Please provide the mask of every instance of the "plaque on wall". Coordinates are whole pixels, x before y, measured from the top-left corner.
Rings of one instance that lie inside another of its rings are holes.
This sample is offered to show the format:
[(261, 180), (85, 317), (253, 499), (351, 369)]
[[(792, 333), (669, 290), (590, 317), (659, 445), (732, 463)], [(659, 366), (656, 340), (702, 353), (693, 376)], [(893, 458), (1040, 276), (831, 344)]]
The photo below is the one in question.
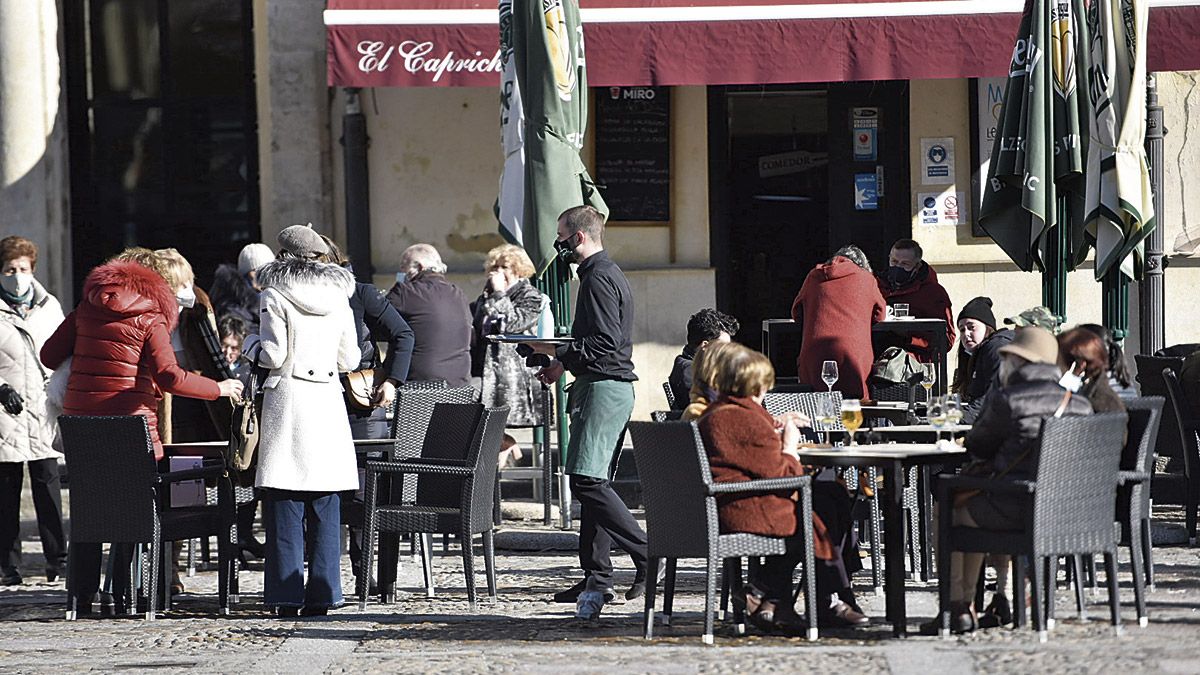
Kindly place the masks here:
[(670, 221), (670, 112), (669, 87), (608, 87), (596, 89), (595, 139), (596, 181), (601, 188), (601, 194), (610, 210), (609, 221), (666, 222)]

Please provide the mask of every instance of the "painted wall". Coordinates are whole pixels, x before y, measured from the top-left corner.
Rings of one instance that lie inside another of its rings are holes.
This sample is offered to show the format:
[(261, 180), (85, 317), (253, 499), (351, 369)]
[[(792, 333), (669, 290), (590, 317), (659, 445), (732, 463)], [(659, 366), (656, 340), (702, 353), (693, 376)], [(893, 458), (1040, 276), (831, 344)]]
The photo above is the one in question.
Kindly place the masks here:
[[(956, 308), (977, 295), (991, 296), (997, 317), (1008, 316), (1041, 302), (1040, 275), (1020, 272), (990, 239), (973, 237), (969, 223), (972, 213), (964, 209), (963, 224), (951, 227), (923, 225), (917, 211), (913, 215), (912, 234), (924, 247), (927, 260), (934, 265)], [(970, 113), (967, 80), (912, 81), (910, 112), (912, 203), (917, 210), (919, 193), (953, 189), (970, 195)], [(1195, 183), (1200, 171), (1200, 153), (1195, 151), (1200, 135), (1200, 73), (1159, 73), (1160, 101), (1165, 110), (1167, 126), (1165, 180), (1166, 206), (1158, 221), (1164, 229), (1167, 253), (1187, 222), (1189, 231), (1200, 238), (1200, 190)], [(1188, 290), (1200, 282), (1200, 260), (1175, 256), (1166, 275), (1167, 315), (1167, 344), (1195, 341), (1200, 334), (1200, 297)], [(920, 139), (932, 137), (954, 137), (957, 160), (954, 186), (921, 186)], [(1068, 285), (1069, 323), (1099, 322), (1101, 314), (1100, 288), (1090, 265), (1069, 275)], [(1137, 330), (1138, 300), (1135, 287), (1131, 299), (1130, 335), (1126, 351), (1136, 353), (1139, 349)]]
[[(491, 88), (424, 89), (412, 88), (365, 91), (362, 99), (370, 140), (369, 152), (373, 262), (377, 284), (384, 289), (392, 285), (400, 255), (409, 245), (423, 241), (437, 246), (450, 269), (450, 277), (473, 299), (484, 283), (481, 267), (487, 250), (501, 243), (492, 209), (503, 163), (499, 144), (497, 91)], [(699, 308), (715, 305), (714, 273), (709, 267), (707, 118), (706, 89), (691, 86), (672, 90), (672, 212), (674, 232), (673, 263), (671, 229), (664, 226), (611, 226), (606, 235), (606, 247), (628, 274), (636, 298), (635, 361), (638, 374), (636, 418), (647, 419), (650, 411), (666, 407), (661, 388), (684, 341), (687, 317)], [(334, 235), (344, 241), (343, 176), (339, 149), (334, 155)], [(337, 93), (332, 102), (331, 137), (340, 136), (343, 94)], [(585, 161), (590, 161), (591, 138), (586, 139)]]

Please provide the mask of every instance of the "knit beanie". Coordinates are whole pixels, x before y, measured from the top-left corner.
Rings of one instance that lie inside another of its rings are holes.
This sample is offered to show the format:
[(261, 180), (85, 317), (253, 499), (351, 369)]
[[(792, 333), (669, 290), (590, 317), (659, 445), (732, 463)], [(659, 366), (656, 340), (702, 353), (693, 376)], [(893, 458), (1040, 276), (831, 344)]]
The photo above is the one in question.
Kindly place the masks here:
[(238, 262), (238, 273), (244, 276), (266, 264), (274, 260), (275, 256), (270, 247), (262, 243), (251, 243), (243, 247), (239, 255)]
[(981, 296), (972, 299), (963, 307), (958, 316), (957, 322), (960, 322), (964, 319), (975, 319), (993, 329), (997, 328), (997, 322), (992, 310), (992, 300), (987, 297)]

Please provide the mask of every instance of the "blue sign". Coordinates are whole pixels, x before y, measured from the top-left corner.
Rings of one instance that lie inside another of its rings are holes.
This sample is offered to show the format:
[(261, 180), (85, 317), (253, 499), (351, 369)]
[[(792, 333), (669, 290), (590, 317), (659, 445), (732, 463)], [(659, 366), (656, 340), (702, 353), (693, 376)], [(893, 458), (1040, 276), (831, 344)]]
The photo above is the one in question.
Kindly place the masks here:
[(859, 173), (855, 175), (855, 210), (878, 210), (878, 179), (876, 173)]

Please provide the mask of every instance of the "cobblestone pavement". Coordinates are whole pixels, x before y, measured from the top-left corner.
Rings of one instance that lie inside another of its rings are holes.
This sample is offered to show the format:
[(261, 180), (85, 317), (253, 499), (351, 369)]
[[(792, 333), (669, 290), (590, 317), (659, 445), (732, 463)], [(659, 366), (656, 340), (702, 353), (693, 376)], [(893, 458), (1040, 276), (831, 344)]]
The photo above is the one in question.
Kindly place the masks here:
[[(230, 617), (217, 617), (213, 570), (184, 579), (187, 589), (172, 611), (149, 623), (139, 618), (94, 618), (63, 621), (64, 583), (47, 584), (31, 563), (24, 586), (0, 587), (0, 672), (99, 671), (392, 673), (396, 672), (675, 673), (773, 672), (908, 673), (1197, 673), (1200, 667), (1200, 548), (1163, 547), (1156, 550), (1157, 589), (1149, 595), (1151, 625), (1139, 629), (1132, 608), (1132, 588), (1123, 585), (1125, 634), (1117, 638), (1108, 623), (1104, 591), (1089, 601), (1090, 622), (1077, 621), (1069, 591), (1058, 591), (1058, 623), (1048, 644), (1039, 644), (1031, 630), (996, 629), (950, 640), (915, 637), (896, 641), (882, 620), (883, 602), (869, 589), (869, 575), (860, 575), (859, 598), (875, 623), (862, 630), (823, 631), (820, 642), (756, 635), (737, 637), (729, 624), (718, 624), (716, 647), (701, 645), (703, 569), (698, 560), (681, 563), (674, 624), (659, 627), (653, 643), (640, 639), (641, 601), (607, 606), (598, 622), (584, 623), (571, 618), (573, 607), (548, 603), (549, 595), (577, 579), (574, 554), (561, 549), (565, 537), (531, 525), (506, 525), (502, 539), (521, 546), (558, 546), (560, 550), (536, 552), (499, 551), (498, 563), (499, 601), (482, 601), (478, 614), (469, 615), (457, 546), (444, 553), (439, 543), (434, 564), (438, 596), (427, 600), (420, 588), (420, 564), (403, 555), (400, 573), (401, 596), (393, 606), (371, 602), (361, 614), (353, 603), (327, 617), (289, 621), (268, 618), (261, 602), (261, 567), (242, 572), (242, 602)], [(934, 612), (936, 585), (909, 582), (910, 629)], [(26, 524), (26, 562), (38, 559), (36, 538)], [(617, 555), (620, 585), (633, 580), (628, 559)], [(352, 602), (353, 580), (344, 561), (344, 586)]]

